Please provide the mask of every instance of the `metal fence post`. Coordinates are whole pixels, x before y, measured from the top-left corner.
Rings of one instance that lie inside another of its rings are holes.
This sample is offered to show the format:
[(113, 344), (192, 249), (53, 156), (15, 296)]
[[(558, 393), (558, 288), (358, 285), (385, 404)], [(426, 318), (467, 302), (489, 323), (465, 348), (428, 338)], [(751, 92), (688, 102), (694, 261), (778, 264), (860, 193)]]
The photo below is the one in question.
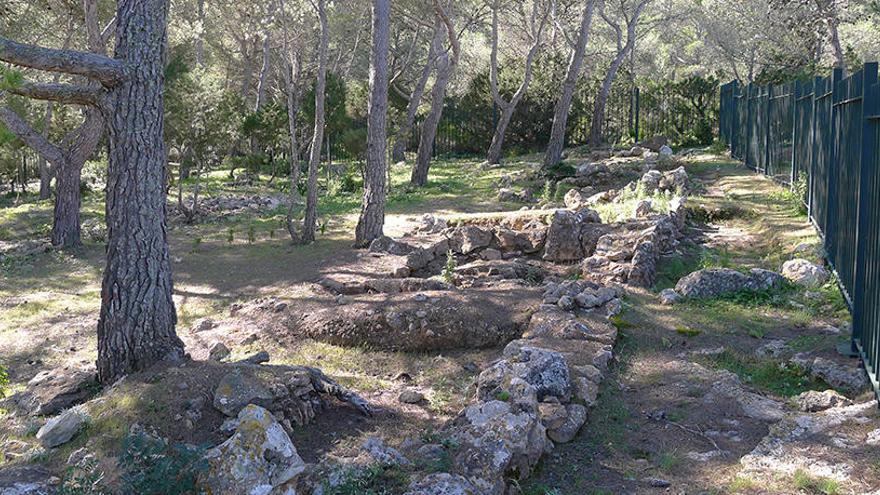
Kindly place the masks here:
[[(837, 252), (836, 246), (832, 246), (836, 241), (836, 236), (831, 224), (836, 221), (836, 214), (838, 197), (836, 193), (837, 185), (837, 174), (840, 165), (837, 161), (837, 157), (835, 153), (835, 142), (838, 138), (837, 133), (837, 121), (839, 110), (837, 104), (840, 99), (839, 83), (843, 78), (843, 70), (839, 68), (834, 68), (831, 81), (832, 87), (830, 120), (829, 124), (830, 130), (828, 137), (831, 141), (829, 148), (829, 170), (827, 184), (827, 213), (823, 230), (825, 234), (825, 249), (827, 253)], [(831, 260), (832, 264), (836, 266), (839, 260), (835, 253)]]

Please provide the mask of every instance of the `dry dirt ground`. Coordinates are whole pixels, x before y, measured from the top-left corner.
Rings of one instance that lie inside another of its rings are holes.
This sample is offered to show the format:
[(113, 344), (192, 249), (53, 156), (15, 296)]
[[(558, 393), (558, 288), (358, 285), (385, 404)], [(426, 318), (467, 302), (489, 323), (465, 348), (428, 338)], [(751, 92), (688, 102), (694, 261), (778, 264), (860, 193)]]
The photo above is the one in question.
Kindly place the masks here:
[[(811, 293), (796, 291), (748, 299), (661, 306), (655, 294), (692, 270), (712, 266), (779, 268), (801, 242), (819, 243), (809, 224), (777, 185), (715, 155), (692, 156), (686, 168), (701, 183), (693, 227), (678, 256), (662, 261), (659, 283), (651, 290), (631, 290), (622, 317), (614, 321), (621, 333), (618, 358), (584, 429), (572, 443), (558, 446), (521, 490), (528, 494), (653, 493), (866, 493), (880, 488), (880, 448), (864, 444), (867, 433), (880, 427), (876, 404), (803, 439), (793, 447), (806, 460), (803, 469), (747, 469), (740, 460), (760, 444), (777, 422), (749, 417), (737, 403), (719, 398), (716, 388), (726, 370), (740, 377), (743, 389), (781, 403), (804, 390), (827, 387), (781, 365), (787, 356), (755, 359), (754, 350), (773, 339), (785, 341), (790, 352), (810, 352), (855, 367), (835, 352), (835, 346), (849, 337), (839, 331), (847, 314), (833, 285)], [(312, 246), (291, 247), (280, 230), (258, 229), (254, 241), (246, 240), (238, 223), (234, 235), (224, 225), (174, 226), (171, 239), (180, 335), (194, 359), (204, 359), (211, 345), (222, 340), (232, 351), (231, 359), (240, 359), (262, 349), (269, 352), (272, 363), (316, 366), (378, 407), (375, 418), (363, 418), (351, 408), (338, 404), (321, 414), (312, 425), (298, 429), (293, 441), (306, 461), (353, 452), (366, 436), (379, 435), (395, 446), (408, 438), (428, 437), (472, 399), (475, 376), (499, 356), (501, 348), (428, 353), (394, 352), (328, 345), (285, 332), (282, 325), (244, 325), (229, 316), (233, 305), (268, 297), (304, 312), (338, 304), (334, 297), (316, 287), (320, 279), (333, 273), (364, 277), (383, 270), (367, 254), (350, 249), (353, 215), (343, 212), (330, 217), (326, 233)], [(36, 372), (61, 366), (85, 367), (94, 361), (103, 247), (90, 242), (79, 253), (45, 253), (3, 266), (0, 281), (0, 358), (10, 373), (10, 393), (20, 389)], [(180, 427), (184, 401), (199, 394), (209, 398), (219, 377), (208, 365), (198, 364), (181, 369), (157, 369), (128, 380), (109, 394), (85, 435), (37, 460), (52, 469), (62, 469), (69, 453), (83, 446), (104, 455), (109, 472), (120, 440), (133, 422), (149, 425), (173, 441), (214, 444), (221, 440), (219, 413), (206, 413), (193, 427)], [(405, 233), (426, 211), (441, 216), (519, 208), (492, 200), (492, 181), (523, 166), (484, 171), (471, 164), (454, 164), (468, 171), (462, 175), (443, 169), (434, 194), (424, 200), (392, 204), (386, 230), (392, 237)], [(19, 463), (34, 451), (36, 425), (9, 421), (0, 426), (1, 466)], [(426, 394), (421, 404), (401, 404), (396, 397), (409, 387)], [(442, 186), (443, 180), (462, 182), (470, 191), (467, 197)], [(19, 235), (21, 219), (5, 216), (4, 231)], [(218, 322), (216, 329), (197, 331), (205, 318)], [(536, 302), (521, 299), (510, 304), (526, 307)], [(810, 462), (832, 468), (810, 471)], [(863, 393), (855, 402), (872, 399)]]

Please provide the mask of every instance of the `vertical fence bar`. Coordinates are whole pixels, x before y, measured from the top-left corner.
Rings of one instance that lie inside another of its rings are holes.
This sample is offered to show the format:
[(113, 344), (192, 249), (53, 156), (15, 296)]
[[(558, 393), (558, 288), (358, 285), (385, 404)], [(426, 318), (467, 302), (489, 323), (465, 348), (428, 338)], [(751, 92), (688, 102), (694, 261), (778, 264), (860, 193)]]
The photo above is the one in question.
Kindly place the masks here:
[[(870, 377), (876, 386), (878, 367), (880, 363), (880, 339), (877, 330), (878, 320), (871, 321), (867, 316), (870, 311), (877, 313), (867, 300), (869, 294), (875, 293), (877, 289), (872, 282), (877, 280), (877, 257), (880, 253), (877, 249), (878, 230), (876, 204), (878, 193), (876, 180), (878, 164), (877, 152), (880, 147), (878, 140), (878, 118), (880, 114), (880, 95), (878, 95), (878, 64), (874, 62), (865, 65), (863, 72), (861, 129), (862, 137), (860, 156), (860, 182), (857, 229), (857, 245), (853, 309), (852, 350), (861, 353)], [(868, 322), (875, 324), (871, 330), (865, 329)], [(874, 338), (865, 341), (866, 334)]]

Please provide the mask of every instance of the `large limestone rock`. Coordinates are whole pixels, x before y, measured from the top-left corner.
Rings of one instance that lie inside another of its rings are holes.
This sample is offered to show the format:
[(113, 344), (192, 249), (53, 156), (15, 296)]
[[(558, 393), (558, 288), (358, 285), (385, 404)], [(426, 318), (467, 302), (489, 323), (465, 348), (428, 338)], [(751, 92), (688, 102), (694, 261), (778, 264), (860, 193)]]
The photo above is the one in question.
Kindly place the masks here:
[(39, 430), (36, 435), (42, 446), (46, 448), (52, 448), (68, 442), (82, 429), (86, 422), (88, 417), (85, 412), (77, 408), (72, 408), (51, 419), (44, 425)]
[(275, 398), (271, 390), (267, 387), (265, 382), (252, 373), (242, 369), (237, 369), (223, 376), (215, 390), (213, 402), (214, 407), (227, 416), (236, 416), (247, 404), (255, 404), (265, 407), (269, 407)]
[(512, 345), (508, 345), (505, 349), (503, 359), (481, 373), (478, 379), (477, 395), (482, 400), (489, 400), (510, 394), (510, 386), (514, 379), (520, 379), (534, 388), (539, 401), (551, 395), (566, 402), (571, 396), (572, 385), (569, 368), (561, 353), (535, 347)]
[(73, 370), (58, 368), (39, 372), (29, 381), (26, 390), (12, 397), (12, 401), (20, 408), (30, 414), (50, 416), (84, 401), (94, 394), (98, 389), (94, 370)]
[(543, 246), (546, 235), (546, 229), (533, 229), (526, 232), (522, 232), (501, 227), (497, 227), (494, 232), (495, 237), (501, 250), (505, 252), (520, 252), (528, 254), (534, 253), (540, 251)]
[(748, 275), (729, 268), (713, 268), (695, 271), (679, 280), (674, 290), (686, 298), (712, 298), (742, 290), (757, 291), (767, 290), (781, 285), (784, 278), (777, 273), (761, 269), (752, 269)]
[(569, 404), (564, 407), (565, 415), (564, 419), (556, 424), (552, 425), (552, 428), (548, 427), (547, 434), (549, 438), (558, 443), (567, 443), (574, 439), (574, 438), (586, 421), (587, 411), (585, 407), (579, 404)]
[(455, 252), (467, 255), (479, 249), (487, 247), (491, 244), (493, 237), (492, 231), (478, 227), (469, 225), (455, 228), (449, 237), (449, 247)]
[(795, 284), (807, 287), (814, 287), (822, 285), (829, 280), (829, 272), (823, 267), (815, 264), (807, 260), (798, 258), (786, 261), (782, 267), (782, 275)]
[(543, 453), (547, 444), (546, 430), (538, 417), (534, 390), (520, 382), (513, 385), (522, 388), (521, 400), (516, 403), (494, 400), (478, 403), (466, 408), (455, 421), (452, 437), (460, 444), (453, 461), (457, 471), (474, 485), (476, 493), (498, 495), (505, 493), (507, 477), (522, 479), (527, 478)]
[(206, 453), (208, 468), (200, 480), (200, 484), (205, 492), (218, 494), (267, 495), (296, 493), (293, 487), (288, 486), (305, 468), (305, 464), (284, 429), (276, 420), (269, 411), (259, 406), (250, 404), (238, 413), (238, 425), (235, 432), (229, 439)]
[(602, 230), (595, 227), (601, 223), (598, 213), (589, 209), (583, 209), (576, 212), (565, 210), (557, 210), (553, 215), (545, 243), (543, 259), (556, 262), (573, 261), (578, 261), (591, 254), (600, 235)]
[(839, 407), (852, 405), (852, 401), (844, 396), (833, 390), (817, 391), (810, 390), (802, 393), (792, 399), (792, 401), (799, 410), (805, 412), (817, 412), (826, 410), (835, 407)]

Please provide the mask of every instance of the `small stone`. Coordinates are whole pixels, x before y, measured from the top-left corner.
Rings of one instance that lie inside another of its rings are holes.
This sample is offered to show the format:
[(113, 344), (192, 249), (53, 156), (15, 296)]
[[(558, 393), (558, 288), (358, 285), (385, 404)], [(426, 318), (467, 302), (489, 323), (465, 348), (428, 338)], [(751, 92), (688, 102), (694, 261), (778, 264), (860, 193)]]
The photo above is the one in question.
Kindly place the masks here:
[(410, 389), (406, 389), (401, 392), (398, 397), (398, 400), (403, 403), (410, 404), (417, 404), (425, 399), (424, 394), (415, 390)]
[(240, 363), (253, 364), (261, 364), (269, 361), (270, 359), (268, 352), (264, 351), (260, 351), (240, 361)]
[(657, 478), (650, 477), (648, 478), (644, 478), (643, 481), (648, 486), (656, 488), (666, 488), (672, 485), (668, 480)]
[(204, 318), (197, 323), (194, 329), (195, 332), (200, 332), (210, 330), (216, 327), (216, 323), (212, 319), (208, 318)]
[(221, 361), (230, 355), (230, 351), (228, 347), (221, 342), (216, 342), (211, 348), (209, 352), (209, 360), (220, 362)]
[(255, 333), (253, 333), (242, 339), (239, 343), (240, 345), (245, 346), (251, 345), (259, 340), (259, 336)]
[(659, 295), (659, 299), (662, 305), (673, 305), (681, 300), (681, 295), (673, 289), (668, 288), (661, 291)]

